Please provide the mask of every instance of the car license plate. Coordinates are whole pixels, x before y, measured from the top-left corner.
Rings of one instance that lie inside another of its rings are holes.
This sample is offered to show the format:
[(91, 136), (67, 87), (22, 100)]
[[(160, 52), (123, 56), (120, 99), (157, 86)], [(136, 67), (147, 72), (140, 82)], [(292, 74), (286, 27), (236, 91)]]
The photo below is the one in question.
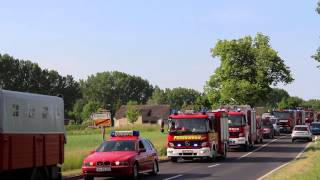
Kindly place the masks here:
[(193, 151), (191, 150), (183, 150), (182, 153), (193, 153)]
[(106, 172), (111, 171), (111, 167), (98, 167), (100, 168), (96, 168), (96, 172)]

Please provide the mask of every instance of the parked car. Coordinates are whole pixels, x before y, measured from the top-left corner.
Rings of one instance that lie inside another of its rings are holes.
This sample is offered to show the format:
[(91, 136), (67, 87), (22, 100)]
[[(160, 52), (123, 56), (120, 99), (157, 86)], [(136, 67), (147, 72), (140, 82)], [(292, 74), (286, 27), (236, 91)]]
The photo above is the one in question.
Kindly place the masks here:
[(262, 124), (263, 134), (264, 138), (268, 138), (273, 139), (274, 137), (274, 130), (273, 125), (269, 118), (264, 119), (262, 120)]
[(293, 131), (291, 135), (292, 141), (294, 144), (295, 140), (301, 139), (304, 140), (308, 140), (306, 141), (311, 142), (312, 140), (312, 134), (310, 130), (308, 125), (296, 125), (293, 130)]
[(320, 122), (312, 122), (310, 126), (310, 129), (313, 135), (320, 135)]
[(83, 175), (85, 180), (91, 180), (95, 177), (129, 177), (132, 179), (137, 179), (139, 173), (148, 172), (153, 175), (157, 175), (159, 170), (158, 161), (158, 156), (156, 151), (153, 145), (149, 140), (139, 137), (139, 131), (112, 131), (110, 140), (104, 141), (94, 152), (84, 159), (82, 167)]

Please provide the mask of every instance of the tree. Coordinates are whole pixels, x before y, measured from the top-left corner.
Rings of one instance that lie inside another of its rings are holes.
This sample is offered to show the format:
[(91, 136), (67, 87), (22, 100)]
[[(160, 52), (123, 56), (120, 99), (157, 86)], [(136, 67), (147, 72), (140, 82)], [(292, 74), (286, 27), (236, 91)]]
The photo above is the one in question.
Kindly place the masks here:
[(277, 105), (284, 99), (286, 99), (290, 97), (290, 96), (287, 91), (286, 91), (283, 89), (276, 88), (272, 88), (271, 92), (268, 95), (265, 101), (264, 101), (260, 104), (259, 105), (271, 108), (275, 108), (279, 106)]
[(127, 104), (126, 118), (127, 117), (129, 123), (134, 124), (138, 119), (140, 115), (140, 113), (138, 109), (137, 108), (138, 103), (135, 101), (130, 101)]
[[(312, 57), (313, 58), (317, 61), (320, 62), (320, 47), (319, 47), (316, 52)], [(320, 1), (318, 1), (316, 10), (319, 15), (320, 15)], [(319, 65), (318, 67), (320, 67)]]
[(41, 69), (37, 63), (33, 63), (30, 61), (16, 59), (6, 54), (2, 56), (0, 53), (0, 88), (9, 90), (25, 92), (36, 93), (55, 96), (59, 94), (63, 96), (64, 100), (66, 116), (68, 111), (72, 111), (73, 105), (77, 99), (81, 97), (80, 87), (78, 82), (74, 80), (72, 76), (69, 75), (65, 76), (61, 76), (58, 72), (53, 70)]
[(81, 111), (81, 116), (82, 120), (87, 120), (93, 113), (97, 112), (100, 107), (101, 109), (101, 104), (98, 102), (91, 101), (89, 102), (83, 106), (82, 113)]
[(115, 71), (113, 72), (104, 72), (95, 74), (90, 76), (85, 80), (80, 81), (82, 91), (84, 99), (89, 102), (91, 101), (100, 103), (104, 107), (110, 104), (111, 106), (111, 112), (114, 113), (120, 105), (126, 104), (130, 101), (135, 101), (140, 104), (145, 104), (151, 95), (152, 95), (153, 89), (152, 85), (146, 80), (145, 80), (140, 77), (130, 75), (122, 72)]
[(309, 100), (304, 102), (302, 105), (304, 108), (309, 108), (313, 109), (317, 111), (320, 111), (320, 100), (318, 99), (311, 99)]
[(279, 103), (278, 108), (281, 109), (296, 109), (298, 107), (302, 107), (302, 106), (304, 102), (304, 100), (298, 97), (287, 97), (289, 98), (285, 98)]
[(211, 53), (213, 57), (220, 57), (221, 64), (210, 78), (205, 87), (205, 91), (208, 96), (211, 103), (215, 106), (222, 104), (247, 104), (254, 106), (260, 102), (265, 100), (271, 91), (271, 85), (276, 85), (281, 82), (285, 84), (290, 83), (294, 80), (291, 75), (290, 69), (284, 64), (284, 60), (280, 58), (277, 52), (271, 48), (269, 41), (270, 41), (269, 37), (262, 34), (258, 33), (254, 39), (249, 36), (235, 40), (219, 40), (214, 48), (211, 49)]

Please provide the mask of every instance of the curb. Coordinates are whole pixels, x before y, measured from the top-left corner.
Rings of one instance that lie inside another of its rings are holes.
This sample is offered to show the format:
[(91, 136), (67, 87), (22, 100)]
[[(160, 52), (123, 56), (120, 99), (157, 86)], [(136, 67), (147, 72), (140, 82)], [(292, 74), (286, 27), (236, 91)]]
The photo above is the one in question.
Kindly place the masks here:
[[(83, 176), (81, 173), (80, 175), (68, 176), (66, 176), (62, 177), (62, 180), (77, 180), (84, 177)], [(168, 162), (171, 160), (169, 159), (165, 159), (163, 160), (159, 160), (159, 163), (163, 163)]]

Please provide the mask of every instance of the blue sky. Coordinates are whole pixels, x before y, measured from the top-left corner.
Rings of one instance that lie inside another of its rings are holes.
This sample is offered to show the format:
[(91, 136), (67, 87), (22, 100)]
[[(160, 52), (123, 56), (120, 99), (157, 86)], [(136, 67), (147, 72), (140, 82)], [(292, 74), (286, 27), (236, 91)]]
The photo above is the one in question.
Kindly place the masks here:
[(184, 87), (196, 89), (202, 91), (205, 83), (219, 65), (219, 60), (211, 57), (209, 50), (214, 46), (218, 39), (231, 39), (238, 38), (248, 35), (254, 36), (258, 31), (270, 36), (272, 47), (277, 50), (287, 65), (291, 68), (295, 81), (287, 86), (279, 85), (292, 95), (301, 97), (305, 99), (320, 98), (320, 84), (319, 79), (320, 69), (315, 68), (318, 64), (310, 58), (320, 44), (320, 16), (315, 13), (316, 0), (270, 0), (266, 1), (248, 0), (229, 0), (225, 1), (203, 0), (199, 1), (193, 0), (133, 0), (135, 1), (113, 0), (88, 1), (82, 0), (53, 1), (39, 0), (19, 1), (12, 0), (4, 2), (1, 1), (0, 12), (0, 54), (7, 53), (17, 58), (28, 59), (38, 63), (42, 67), (56, 70), (64, 75), (71, 74), (77, 79), (82, 79), (97, 72), (118, 70), (148, 79), (153, 85), (158, 85), (162, 88)]

